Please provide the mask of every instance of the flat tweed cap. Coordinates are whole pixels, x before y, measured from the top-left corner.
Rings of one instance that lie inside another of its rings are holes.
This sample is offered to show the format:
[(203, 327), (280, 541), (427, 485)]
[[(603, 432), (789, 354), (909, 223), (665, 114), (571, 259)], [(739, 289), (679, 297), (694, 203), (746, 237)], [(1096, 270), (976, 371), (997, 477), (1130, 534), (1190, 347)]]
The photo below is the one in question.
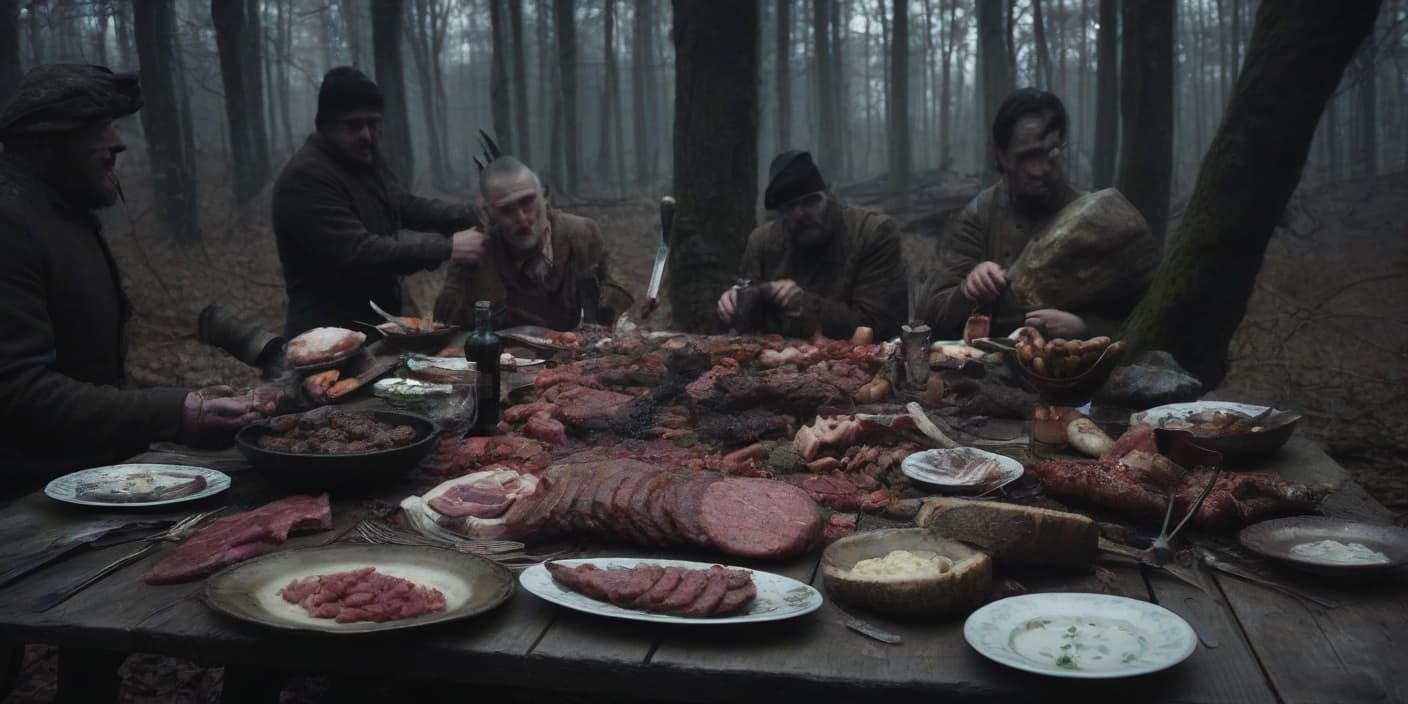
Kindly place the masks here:
[(138, 77), (132, 74), (117, 74), (102, 66), (75, 64), (48, 64), (34, 67), (25, 74), (15, 94), (0, 112), (0, 142), (27, 136), (72, 130), (133, 114), (143, 106)]

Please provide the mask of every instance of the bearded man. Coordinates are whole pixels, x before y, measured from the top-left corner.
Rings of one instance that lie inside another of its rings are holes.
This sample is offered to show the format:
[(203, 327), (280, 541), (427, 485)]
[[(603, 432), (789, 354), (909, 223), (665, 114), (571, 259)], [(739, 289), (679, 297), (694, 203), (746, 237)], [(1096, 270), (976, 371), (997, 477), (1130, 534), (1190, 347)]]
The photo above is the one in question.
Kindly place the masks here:
[(482, 254), (480, 240), (468, 231), (479, 223), (472, 205), (422, 198), (405, 191), (385, 164), (380, 151), (384, 101), (381, 91), (364, 73), (348, 66), (330, 69), (320, 87), (315, 132), (285, 166), (273, 189), (274, 228), (289, 301), (284, 335), (290, 338), (311, 328), (322, 326), (346, 327), (369, 316), (368, 298), (392, 314), (401, 314), (400, 276), (435, 268), (447, 260), (472, 261)]
[(472, 328), (475, 301), (490, 301), (495, 326), (536, 325), (567, 332), (584, 323), (610, 324), (631, 306), (633, 298), (610, 278), (608, 252), (599, 226), (592, 220), (553, 209), (537, 175), (513, 156), (502, 156), (490, 162), (480, 174), (480, 199), (488, 232), (471, 231), (480, 243), (482, 255), (452, 263), (434, 309), (436, 319)]
[(991, 315), (991, 333), (1002, 336), (1023, 325), (1042, 329), (1047, 337), (1071, 339), (1112, 334), (1143, 292), (1106, 300), (1097, 310), (1064, 310), (1053, 308), (1024, 309), (1009, 287), (1008, 274), (1027, 246), (1049, 226), (1061, 210), (1084, 194), (1066, 182), (1064, 155), (1069, 120), (1063, 104), (1055, 94), (1029, 87), (1012, 92), (999, 106), (991, 131), (992, 145), (1001, 179), (969, 202), (958, 217), (955, 230), (943, 241), (939, 267), (929, 289), (919, 299), (917, 315), (925, 320), (938, 338), (951, 339), (962, 337), (966, 319), (976, 311)]
[(128, 388), (125, 375), (126, 325), (132, 313), (116, 263), (93, 211), (114, 205), (120, 195), (114, 170), (118, 155), (126, 148), (112, 121), (136, 112), (142, 105), (137, 77), (87, 65), (42, 65), (29, 71), (0, 115), (0, 301), (0, 453), (6, 479), (0, 483), (0, 495), (23, 491), (28, 484), (75, 469), (118, 462), (146, 449), (152, 441), (175, 440), (188, 444), (227, 443), (235, 430), (273, 411), (272, 404), (257, 404), (222, 385), (194, 391), (178, 388)]
[(781, 334), (791, 337), (809, 337), (817, 333), (833, 339), (849, 339), (858, 327), (871, 327), (879, 340), (898, 334), (907, 306), (906, 276), (901, 259), (898, 227), (894, 220), (883, 214), (842, 203), (827, 187), (809, 152), (789, 151), (777, 156), (771, 164), (764, 205), (778, 214), (772, 221), (755, 229), (749, 236), (740, 267), (744, 283), (724, 291), (717, 304), (719, 319), (737, 329)]

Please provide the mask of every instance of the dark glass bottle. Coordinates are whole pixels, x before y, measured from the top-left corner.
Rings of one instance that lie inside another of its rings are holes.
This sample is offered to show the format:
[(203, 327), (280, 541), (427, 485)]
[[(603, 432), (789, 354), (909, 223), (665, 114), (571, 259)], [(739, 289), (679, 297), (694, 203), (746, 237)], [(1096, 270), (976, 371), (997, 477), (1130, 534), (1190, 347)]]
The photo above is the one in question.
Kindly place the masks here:
[(467, 336), (464, 347), (466, 358), (475, 364), (478, 371), (476, 419), (471, 432), (476, 435), (490, 435), (496, 433), (500, 415), (500, 359), (503, 349), (502, 341), (493, 330), (491, 307), (489, 301), (477, 301), (475, 307), (475, 330)]

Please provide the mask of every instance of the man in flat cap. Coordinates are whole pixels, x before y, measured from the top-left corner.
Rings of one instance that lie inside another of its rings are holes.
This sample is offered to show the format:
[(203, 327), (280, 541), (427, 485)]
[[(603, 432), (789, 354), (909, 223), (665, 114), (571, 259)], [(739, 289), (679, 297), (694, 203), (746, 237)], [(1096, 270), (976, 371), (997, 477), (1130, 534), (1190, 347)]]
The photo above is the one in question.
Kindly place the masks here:
[(92, 65), (43, 65), (30, 70), (0, 116), (0, 301), (0, 453), (6, 479), (0, 482), (0, 494), (24, 489), (26, 483), (85, 467), (114, 463), (145, 449), (154, 440), (226, 442), (236, 429), (262, 416), (249, 398), (236, 398), (229, 387), (132, 389), (125, 386), (125, 328), (131, 312), (116, 265), (93, 211), (113, 205), (119, 196), (114, 169), (118, 154), (126, 149), (112, 122), (137, 111), (142, 105), (137, 78)]
[(432, 269), (450, 259), (469, 264), (477, 263), (486, 249), (482, 235), (470, 231), (479, 221), (473, 205), (423, 198), (406, 192), (385, 164), (380, 152), (384, 97), (374, 81), (353, 67), (336, 67), (326, 73), (319, 92), (315, 131), (285, 166), (273, 189), (273, 221), (289, 302), (284, 334), (291, 337), (319, 325), (345, 327), (370, 315), (369, 298), (394, 315), (401, 312), (400, 276)]
[(756, 310), (741, 310), (749, 297), (741, 284), (723, 292), (716, 307), (720, 319), (734, 327), (808, 338), (817, 332), (834, 339), (849, 339), (858, 327), (870, 327), (880, 339), (898, 334), (901, 321), (906, 318), (907, 297), (906, 278), (901, 258), (897, 223), (886, 215), (842, 203), (826, 185), (809, 152), (791, 151), (779, 155), (771, 162), (764, 206), (777, 214), (773, 220), (755, 229), (749, 236), (741, 264), (741, 278), (759, 293)]
[(436, 319), (472, 328), (475, 301), (490, 300), (496, 326), (537, 325), (560, 331), (571, 331), (583, 323), (610, 324), (633, 303), (632, 297), (610, 278), (607, 249), (600, 227), (592, 220), (553, 209), (536, 173), (513, 156), (500, 156), (489, 163), (480, 174), (480, 198), (487, 226), (487, 253), (479, 264), (452, 263), (435, 307)]

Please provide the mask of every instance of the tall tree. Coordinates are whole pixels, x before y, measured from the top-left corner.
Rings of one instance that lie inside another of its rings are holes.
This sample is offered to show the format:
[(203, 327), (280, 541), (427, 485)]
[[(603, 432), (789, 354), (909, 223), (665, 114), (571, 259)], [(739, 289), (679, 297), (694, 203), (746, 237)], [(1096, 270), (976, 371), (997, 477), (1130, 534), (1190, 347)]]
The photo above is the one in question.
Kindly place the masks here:
[[(340, 10), (339, 14), (343, 20), (350, 59), (349, 63), (354, 66), (365, 66), (365, 45), (363, 33), (363, 21), (361, 9), (361, 3), (357, 0), (340, 0)], [(258, 2), (253, 3), (256, 7)]]
[(412, 55), (419, 79), (422, 114), (426, 124), (426, 136), (428, 141), (432, 180), (438, 188), (446, 189), (450, 187), (451, 176), (446, 154), (445, 106), (441, 86), (441, 59), (448, 20), (448, 9), (444, 0), (414, 0), (412, 7), (412, 25), (409, 34), (412, 44)]
[(258, 151), (262, 172), (267, 174), (269, 169), (269, 149), (270, 145), (269, 128), (264, 107), (265, 102), (264, 67), (265, 61), (262, 19), (258, 0), (247, 0), (244, 4), (245, 16), (244, 31), (241, 38), (242, 47), (241, 54), (247, 99), (243, 109), (249, 112), (250, 139), (251, 147)]
[(818, 139), (813, 149), (818, 152), (821, 163), (834, 165), (834, 154), (837, 147), (833, 65), (831, 59), (831, 44), (829, 26), (830, 0), (813, 0), (813, 43), (815, 47), (815, 60), (814, 73), (816, 77), (814, 91), (818, 120)]
[(526, 53), (524, 39), (523, 3), (516, 0), (509, 0), (508, 6), (514, 70), (513, 83), (515, 126), (514, 135), (517, 141), (516, 145), (519, 156), (527, 163), (532, 163), (531, 134), (527, 87), (529, 82), (525, 57)]
[(193, 158), (185, 153), (186, 142), (182, 130), (174, 51), (175, 32), (172, 0), (133, 0), (135, 35), (142, 78), (145, 107), (140, 113), (152, 171), (154, 192), (159, 195), (156, 212), (164, 230), (180, 244), (192, 244), (200, 241), (195, 173), (188, 168)]
[(247, 6), (251, 0), (212, 0), (210, 7), (218, 52), (234, 177), (233, 189), (237, 205), (247, 205), (263, 187), (269, 168), (267, 147), (256, 134), (254, 123), (262, 118), (262, 111), (248, 107), (262, 97), (251, 93), (249, 75), (258, 73), (258, 56), (247, 56), (252, 44), (248, 41)]
[(733, 282), (748, 233), (753, 229), (757, 194), (759, 103), (757, 85), (760, 68), (759, 4), (750, 0), (717, 0), (708, 3), (674, 0), (672, 36), (676, 47), (674, 131), (674, 191), (678, 200), (671, 245), (669, 292), (675, 330), (708, 331), (716, 327), (715, 304), (720, 293)]
[(1376, 176), (1378, 172), (1378, 152), (1377, 139), (1376, 78), (1373, 34), (1371, 33), (1360, 50), (1357, 61), (1358, 81), (1358, 115), (1359, 119), (1358, 144), (1360, 159), (1364, 169), (1363, 175), (1370, 177)]
[(1164, 0), (1124, 0), (1122, 4), (1122, 56), (1121, 85), (1122, 139), (1118, 188), (1145, 217), (1157, 239), (1162, 240), (1167, 220), (1173, 167), (1174, 95), (1174, 56), (1175, 4)]
[(375, 78), (385, 97), (383, 154), (388, 166), (405, 187), (410, 188), (414, 181), (414, 156), (408, 119), (401, 52), (401, 42), (403, 23), (403, 0), (371, 0), (373, 53), (375, 64)]
[(632, 96), (636, 179), (646, 185), (655, 179), (654, 168), (656, 161), (652, 146), (656, 129), (652, 99), (650, 93), (650, 68), (654, 60), (653, 33), (654, 0), (637, 0), (635, 7), (632, 53)]
[(1092, 187), (1099, 189), (1114, 185), (1116, 159), (1119, 140), (1119, 127), (1118, 98), (1119, 82), (1118, 75), (1119, 23), (1118, 0), (1099, 0), (1097, 48), (1096, 111)]
[(1228, 344), (1244, 316), (1267, 245), (1302, 174), (1316, 125), (1354, 53), (1373, 26), (1381, 0), (1356, 2), (1261, 3), (1250, 42), (1229, 106), (1199, 170), (1197, 182), (1178, 230), (1148, 292), (1127, 321), (1125, 333), (1133, 348), (1170, 350), (1179, 363), (1212, 388), (1226, 376)]
[[(833, 121), (838, 134), (843, 134), (848, 123), (847, 110), (844, 56), (843, 28), (844, 20), (840, 0), (832, 0), (830, 14), (830, 41), (832, 90), (830, 94), (831, 98)], [(838, 137), (832, 161), (837, 179), (850, 173), (850, 159), (848, 153), (851, 146), (851, 140)]]
[(949, 11), (948, 21), (946, 27), (947, 36), (943, 43), (942, 71), (940, 93), (939, 127), (938, 132), (940, 140), (940, 154), (939, 169), (944, 170), (952, 169), (952, 158), (950, 152), (951, 139), (950, 135), (953, 130), (952, 117), (954, 113), (951, 103), (951, 93), (950, 88), (954, 49), (960, 27), (957, 18), (957, 0), (942, 0), (948, 3)]
[(600, 176), (613, 180), (619, 189), (625, 184), (624, 170), (623, 139), (621, 121), (619, 79), (618, 65), (615, 46), (615, 0), (604, 0), (604, 48), (606, 81), (603, 90), (602, 129), (598, 162)]
[(778, 148), (779, 152), (792, 148), (790, 134), (792, 101), (790, 76), (791, 38), (792, 22), (790, 12), (791, 0), (776, 0), (776, 25), (775, 60), (777, 108)]
[(511, 115), (510, 85), (507, 66), (508, 40), (502, 0), (488, 0), (490, 13), (491, 43), (490, 100), (494, 135), (500, 147), (509, 153), (515, 153)]
[(889, 122), (889, 185), (900, 206), (904, 207), (908, 205), (912, 160), (909, 120), (909, 33), (908, 0), (892, 0), (892, 29), (890, 83), (890, 94), (887, 103)]
[(1052, 72), (1053, 68), (1050, 49), (1047, 41), (1046, 26), (1042, 11), (1041, 0), (1032, 0), (1032, 29), (1036, 46), (1037, 80), (1041, 82), (1041, 87), (1047, 90), (1055, 90)]
[(577, 62), (575, 0), (554, 0), (554, 22), (559, 70), (563, 120), (561, 126), (565, 139), (565, 187), (568, 193), (576, 195), (580, 189), (580, 155), (577, 96)]
[[(986, 135), (994, 119), (998, 105), (1014, 86), (1014, 68), (1007, 50), (1007, 31), (1003, 15), (1004, 2), (977, 2), (977, 13), (979, 65), (982, 73), (982, 111), (983, 127), (982, 134)], [(988, 146), (990, 140), (984, 139), (981, 151), (983, 168), (983, 184), (990, 183), (994, 172), (994, 158)]]
[(22, 77), (22, 68), (20, 50), (19, 6), (17, 2), (6, 1), (0, 3), (0, 105), (4, 104), (16, 90)]

